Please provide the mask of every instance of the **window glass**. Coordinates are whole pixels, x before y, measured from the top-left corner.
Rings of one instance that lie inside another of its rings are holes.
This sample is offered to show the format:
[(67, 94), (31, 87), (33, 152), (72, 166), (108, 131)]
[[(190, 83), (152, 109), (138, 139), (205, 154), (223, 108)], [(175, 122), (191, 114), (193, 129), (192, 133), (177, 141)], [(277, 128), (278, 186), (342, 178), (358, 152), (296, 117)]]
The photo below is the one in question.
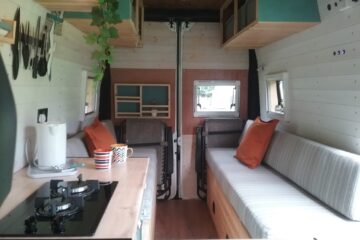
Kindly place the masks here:
[(97, 83), (94, 79), (93, 77), (87, 77), (86, 84), (86, 89), (85, 108), (85, 114), (89, 114), (95, 112), (96, 108), (97, 101)]
[(285, 115), (284, 114), (286, 109), (285, 94), (284, 95), (286, 84), (287, 86), (287, 73), (281, 73), (279, 74), (274, 74), (268, 75), (266, 76), (267, 98), (267, 112), (271, 114)]
[(232, 116), (239, 117), (240, 81), (226, 81), (222, 80), (210, 81), (203, 81), (199, 80), (194, 82), (194, 116)]

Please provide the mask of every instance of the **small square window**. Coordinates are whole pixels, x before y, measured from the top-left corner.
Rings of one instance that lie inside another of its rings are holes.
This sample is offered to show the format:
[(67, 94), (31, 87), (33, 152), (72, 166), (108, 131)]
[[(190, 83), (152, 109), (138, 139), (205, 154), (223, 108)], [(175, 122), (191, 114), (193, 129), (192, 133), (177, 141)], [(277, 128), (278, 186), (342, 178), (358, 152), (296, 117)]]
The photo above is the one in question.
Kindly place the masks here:
[(86, 84), (86, 88), (85, 107), (85, 114), (90, 114), (94, 112), (95, 112), (96, 108), (97, 100), (97, 83), (94, 79), (93, 77), (87, 77)]
[(213, 81), (205, 80), (198, 80), (194, 82), (194, 117), (239, 117), (240, 91), (240, 81), (231, 81), (219, 80)]
[(280, 73), (278, 74), (274, 74), (266, 75), (266, 81), (267, 111), (270, 114), (276, 115), (283, 116), (285, 115), (286, 107), (286, 100), (285, 95), (287, 83), (288, 75), (287, 73)]

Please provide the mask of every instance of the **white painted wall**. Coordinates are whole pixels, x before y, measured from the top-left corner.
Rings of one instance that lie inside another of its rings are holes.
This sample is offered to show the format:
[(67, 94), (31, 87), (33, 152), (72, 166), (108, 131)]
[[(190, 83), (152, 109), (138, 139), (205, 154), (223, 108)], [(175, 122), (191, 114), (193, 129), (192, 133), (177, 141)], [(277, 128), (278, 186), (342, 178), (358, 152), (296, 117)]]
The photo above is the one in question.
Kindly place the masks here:
[[(261, 116), (266, 119), (265, 102), (265, 82), (264, 78), (266, 74), (284, 71), (289, 71), (289, 86), (288, 121), (281, 123), (283, 127), (295, 133), (324, 143), (333, 146), (356, 153), (360, 153), (360, 3), (356, 4), (349, 0), (343, 1), (318, 0), (322, 22), (317, 26), (268, 46), (262, 48), (257, 51), (258, 64), (264, 66), (264, 70), (259, 72), (261, 103)], [(333, 51), (346, 50), (346, 55), (333, 55)], [(345, 3), (353, 7), (343, 11), (339, 10)], [(327, 3), (332, 5), (332, 11), (327, 11)], [(334, 2), (338, 2), (339, 6), (334, 8)]]
[[(63, 35), (54, 37), (58, 47), (55, 52), (52, 71), (52, 79), (50, 83), (47, 77), (39, 77), (33, 80), (30, 69), (25, 70), (21, 61), (19, 74), (16, 80), (12, 80), (12, 54), (10, 45), (6, 44), (1, 44), (0, 49), (1, 55), (4, 60), (14, 95), (17, 111), (17, 138), (14, 169), (16, 171), (25, 165), (25, 142), (28, 137), (34, 142), (34, 128), (36, 121), (38, 108), (48, 108), (48, 117), (50, 121), (67, 122), (67, 130), (69, 134), (76, 132), (80, 126), (80, 122), (84, 119), (83, 109), (84, 103), (84, 93), (85, 89), (82, 85), (81, 78), (83, 69), (91, 70), (91, 62), (90, 57), (91, 49), (84, 41), (81, 32), (65, 22), (63, 25)], [(46, 10), (32, 0), (1, 0), (0, 17), (5, 18), (13, 19), (17, 7), (20, 6), (21, 10), (21, 22), (31, 21), (31, 26), (36, 26), (37, 17), (41, 16), (42, 26), (45, 20)]]

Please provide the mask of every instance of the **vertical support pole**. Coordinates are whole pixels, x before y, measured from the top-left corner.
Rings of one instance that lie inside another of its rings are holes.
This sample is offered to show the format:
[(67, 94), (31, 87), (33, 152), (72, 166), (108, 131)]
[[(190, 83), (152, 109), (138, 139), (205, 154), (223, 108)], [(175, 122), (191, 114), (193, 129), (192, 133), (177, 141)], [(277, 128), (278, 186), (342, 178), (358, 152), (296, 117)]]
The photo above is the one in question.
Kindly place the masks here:
[(181, 170), (180, 172), (181, 164), (181, 149), (182, 121), (181, 107), (182, 107), (181, 101), (182, 99), (180, 94), (182, 93), (181, 88), (182, 90), (182, 23), (184, 23), (180, 20), (176, 20), (176, 35), (177, 43), (176, 66), (176, 135), (177, 133), (176, 142), (176, 193), (174, 197), (175, 200), (181, 200), (180, 193), (180, 182)]

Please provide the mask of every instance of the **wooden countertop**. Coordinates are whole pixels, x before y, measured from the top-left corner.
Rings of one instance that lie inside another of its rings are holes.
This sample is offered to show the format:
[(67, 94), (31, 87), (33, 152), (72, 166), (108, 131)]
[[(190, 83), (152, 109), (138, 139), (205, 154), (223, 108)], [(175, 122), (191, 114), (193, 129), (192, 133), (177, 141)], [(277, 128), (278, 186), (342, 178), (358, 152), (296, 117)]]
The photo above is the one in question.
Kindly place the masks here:
[[(113, 165), (111, 169), (99, 170), (95, 168), (94, 160), (90, 158), (79, 158), (76, 161), (85, 163), (85, 167), (79, 168), (78, 174), (72, 176), (60, 177), (57, 178), (65, 181), (76, 180), (79, 173), (83, 174), (83, 180), (92, 179), (96, 179), (100, 181), (118, 181), (118, 184), (98, 226), (94, 236), (85, 238), (134, 238), (140, 212), (143, 192), (145, 188), (147, 171), (149, 162), (148, 158), (130, 158), (125, 164), (119, 165)], [(49, 181), (51, 178), (31, 179), (26, 174), (26, 169), (22, 169), (14, 175), (11, 191), (0, 208), (0, 219), (10, 212), (14, 208), (44, 183)], [(79, 239), (79, 237), (74, 238)]]

